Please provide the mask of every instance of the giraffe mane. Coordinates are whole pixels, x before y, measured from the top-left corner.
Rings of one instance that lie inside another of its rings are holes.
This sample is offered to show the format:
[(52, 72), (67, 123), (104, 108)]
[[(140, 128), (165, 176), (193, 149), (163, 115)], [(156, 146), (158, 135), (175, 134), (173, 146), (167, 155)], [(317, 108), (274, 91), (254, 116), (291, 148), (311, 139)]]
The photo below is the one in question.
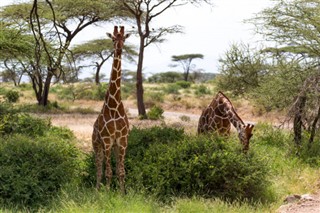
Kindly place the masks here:
[(239, 121), (244, 125), (245, 125), (245, 124), (238, 114), (237, 113), (231, 101), (230, 100), (223, 92), (219, 91), (217, 96), (219, 96), (219, 95), (223, 97), (223, 98), (227, 100), (228, 103), (232, 106), (232, 110)]

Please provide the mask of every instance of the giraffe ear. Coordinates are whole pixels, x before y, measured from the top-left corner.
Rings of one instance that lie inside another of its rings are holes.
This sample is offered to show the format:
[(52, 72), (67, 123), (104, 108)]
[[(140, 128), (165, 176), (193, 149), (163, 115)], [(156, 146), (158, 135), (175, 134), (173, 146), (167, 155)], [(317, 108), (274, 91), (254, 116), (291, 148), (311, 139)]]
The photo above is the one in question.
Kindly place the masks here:
[(131, 34), (129, 34), (129, 33), (124, 36), (125, 39), (129, 38)]
[(106, 33), (109, 38), (112, 39), (113, 39), (113, 35), (110, 33)]

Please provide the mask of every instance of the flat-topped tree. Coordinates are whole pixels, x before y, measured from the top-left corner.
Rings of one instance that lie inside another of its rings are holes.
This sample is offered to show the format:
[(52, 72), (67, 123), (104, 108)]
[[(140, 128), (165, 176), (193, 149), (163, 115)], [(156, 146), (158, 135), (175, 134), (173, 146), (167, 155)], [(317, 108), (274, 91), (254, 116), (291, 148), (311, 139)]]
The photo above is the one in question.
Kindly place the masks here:
[[(107, 60), (112, 56), (114, 52), (113, 41), (110, 39), (94, 39), (96, 40), (91, 40), (85, 43), (77, 45), (73, 48), (71, 49), (72, 53), (73, 56), (76, 61), (86, 61), (90, 60), (90, 62), (85, 66), (88, 67), (95, 67), (95, 82), (96, 84), (100, 84), (100, 72), (102, 67)], [(124, 45), (123, 50), (123, 55), (125, 60), (130, 62), (134, 62), (134, 60), (133, 56), (137, 56), (137, 53), (132, 45)]]
[(39, 1), (35, 0), (30, 2), (15, 4), (4, 7), (0, 13), (0, 17), (4, 22), (8, 23), (8, 27), (21, 29), (22, 32), (34, 35), (35, 44), (32, 55), (29, 56), (30, 59), (28, 63), (32, 65), (32, 72), (28, 74), (31, 79), (38, 103), (40, 105), (46, 106), (48, 103), (48, 97), (50, 85), (54, 76), (58, 80), (64, 71), (62, 66), (63, 60), (67, 53), (71, 43), (78, 34), (87, 27), (96, 23), (109, 21), (116, 17), (123, 18), (127, 16), (125, 11), (121, 9), (117, 10), (119, 4), (111, 0), (98, 0), (94, 1), (78, 0), (71, 0)]

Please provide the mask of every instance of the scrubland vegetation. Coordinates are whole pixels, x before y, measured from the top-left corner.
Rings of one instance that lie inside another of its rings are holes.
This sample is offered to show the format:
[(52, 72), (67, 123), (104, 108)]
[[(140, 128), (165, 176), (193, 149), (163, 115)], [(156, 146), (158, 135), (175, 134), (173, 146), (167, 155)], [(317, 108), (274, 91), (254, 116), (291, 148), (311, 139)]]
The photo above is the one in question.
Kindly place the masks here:
[[(311, 148), (305, 136), (302, 147), (294, 146), (293, 134), (289, 130), (275, 128), (263, 122), (256, 125), (248, 155), (243, 154), (236, 135), (226, 138), (216, 136), (200, 137), (185, 131), (183, 127), (175, 128), (164, 124), (145, 128), (133, 127), (129, 136), (129, 145), (125, 164), (127, 173), (126, 182), (128, 194), (124, 196), (120, 195), (115, 176), (111, 191), (102, 190), (98, 191), (94, 188), (95, 178), (94, 153), (82, 150), (76, 145), (80, 142), (69, 129), (53, 126), (49, 119), (39, 119), (38, 114), (63, 113), (98, 113), (95, 109), (88, 107), (76, 108), (76, 101), (102, 100), (106, 85), (96, 86), (92, 84), (80, 83), (76, 84), (53, 86), (49, 107), (44, 108), (32, 103), (31, 89), (29, 84), (23, 84), (14, 90), (9, 83), (1, 87), (0, 94), (3, 99), (0, 105), (0, 163), (1, 167), (0, 178), (0, 211), (7, 212), (168, 212), (271, 212), (276, 210), (287, 195), (314, 192), (318, 183), (320, 160), (320, 136), (318, 132)], [(146, 97), (150, 111), (150, 118), (160, 119), (164, 108), (180, 107), (184, 110), (200, 109), (210, 101), (215, 92), (214, 83), (198, 84), (186, 84), (177, 82), (169, 84), (147, 84)], [(130, 84), (126, 85), (122, 89), (125, 100), (135, 99)], [(235, 99), (235, 104), (241, 105), (241, 99)], [(199, 101), (195, 102), (195, 96)]]

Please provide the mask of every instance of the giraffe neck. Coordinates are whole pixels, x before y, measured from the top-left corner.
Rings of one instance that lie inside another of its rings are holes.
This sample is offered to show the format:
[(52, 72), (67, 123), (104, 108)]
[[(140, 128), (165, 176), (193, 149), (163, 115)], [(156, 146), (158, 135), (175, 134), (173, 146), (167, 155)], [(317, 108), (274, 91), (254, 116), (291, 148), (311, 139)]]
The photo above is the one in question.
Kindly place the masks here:
[(106, 104), (110, 99), (110, 96), (118, 103), (122, 102), (121, 101), (121, 53), (117, 53), (117, 51), (115, 51), (113, 61), (112, 69), (111, 71), (109, 84), (105, 99)]
[(228, 112), (228, 116), (230, 123), (234, 124), (232, 125), (237, 129), (237, 133), (238, 131), (239, 133), (245, 124), (244, 123), (236, 113), (234, 110), (232, 113), (234, 115), (230, 115), (232, 114)]
[(245, 124), (240, 117), (239, 117), (234, 108), (231, 102), (224, 94), (220, 93), (218, 95), (218, 99), (219, 105), (221, 104), (222, 106), (218, 108), (221, 108), (222, 114), (226, 114), (225, 115), (236, 129), (239, 133)]

